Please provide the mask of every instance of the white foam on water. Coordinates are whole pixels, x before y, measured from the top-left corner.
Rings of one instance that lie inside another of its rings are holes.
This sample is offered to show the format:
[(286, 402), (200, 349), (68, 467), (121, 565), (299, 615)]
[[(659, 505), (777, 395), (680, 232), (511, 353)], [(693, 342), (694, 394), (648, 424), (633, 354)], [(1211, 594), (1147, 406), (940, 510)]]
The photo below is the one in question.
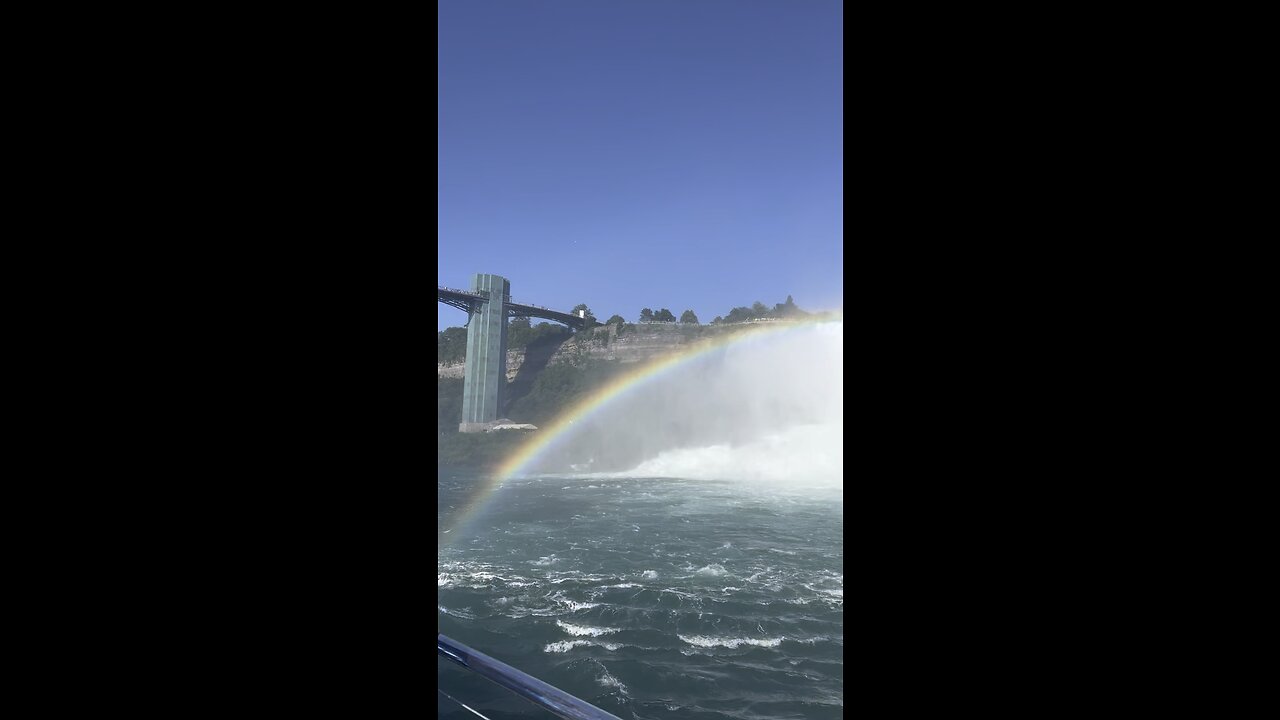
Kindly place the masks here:
[(617, 628), (607, 628), (587, 626), (570, 624), (556, 619), (556, 624), (563, 630), (571, 635), (580, 636), (588, 636), (597, 637), (603, 635), (615, 633), (621, 630)]
[(736, 648), (744, 644), (762, 647), (777, 647), (785, 638), (781, 637), (760, 639), (754, 638), (724, 638), (710, 637), (698, 635), (688, 636), (678, 634), (677, 637), (684, 642), (694, 646), (706, 648), (719, 647)]
[(451, 609), (441, 605), (438, 605), (438, 611), (445, 614), (469, 620), (476, 619), (476, 615), (465, 610), (459, 610)]
[(577, 647), (601, 647), (610, 651), (614, 651), (622, 647), (622, 644), (588, 640), (570, 640), (551, 643), (545, 646), (544, 652), (549, 653), (563, 653)]
[(579, 602), (566, 597), (562, 593), (558, 591), (548, 596), (550, 599), (563, 606), (568, 608), (571, 612), (598, 607), (600, 603)]
[(620, 681), (609, 673), (606, 668), (601, 677), (597, 678), (597, 683), (605, 687), (613, 687), (618, 689), (622, 694), (626, 694), (626, 686)]
[(810, 645), (814, 645), (819, 642), (828, 642), (832, 640), (832, 638), (825, 636), (816, 636), (811, 638), (795, 640), (797, 642)]

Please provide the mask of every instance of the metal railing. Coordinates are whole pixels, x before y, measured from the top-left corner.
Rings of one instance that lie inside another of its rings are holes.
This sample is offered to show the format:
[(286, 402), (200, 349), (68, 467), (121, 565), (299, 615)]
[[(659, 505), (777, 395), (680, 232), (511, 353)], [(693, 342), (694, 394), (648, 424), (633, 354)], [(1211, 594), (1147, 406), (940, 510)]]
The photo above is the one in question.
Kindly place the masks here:
[(532, 303), (509, 299), (506, 301), (510, 304), (536, 308), (551, 312), (561, 312), (561, 314), (569, 315), (573, 313), (563, 312)]
[(442, 290), (450, 292), (475, 296), (480, 297), (488, 297), (487, 295), (476, 291), (455, 289), (444, 286), (438, 286), (438, 290)]
[(508, 665), (438, 633), (438, 654), (473, 672), (506, 688), (517, 695), (567, 720), (622, 720), (616, 716)]

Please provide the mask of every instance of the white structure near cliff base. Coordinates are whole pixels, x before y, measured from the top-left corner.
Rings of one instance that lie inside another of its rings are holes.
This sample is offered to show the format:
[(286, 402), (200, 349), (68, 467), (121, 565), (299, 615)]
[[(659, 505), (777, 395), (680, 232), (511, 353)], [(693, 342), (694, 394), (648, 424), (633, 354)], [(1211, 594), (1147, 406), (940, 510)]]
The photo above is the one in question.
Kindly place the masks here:
[(538, 427), (532, 424), (523, 423), (513, 423), (508, 422), (504, 423), (496, 424), (486, 430), (486, 432), (505, 430), (536, 431)]

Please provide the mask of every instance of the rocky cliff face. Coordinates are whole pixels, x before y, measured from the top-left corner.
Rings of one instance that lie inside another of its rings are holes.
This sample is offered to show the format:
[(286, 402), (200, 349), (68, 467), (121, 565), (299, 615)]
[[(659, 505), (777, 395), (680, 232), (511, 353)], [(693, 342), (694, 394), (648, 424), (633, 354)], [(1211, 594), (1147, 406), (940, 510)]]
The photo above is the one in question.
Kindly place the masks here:
[[(597, 327), (592, 330), (579, 332), (555, 348), (535, 349), (535, 355), (541, 352), (551, 352), (550, 357), (535, 357), (534, 361), (544, 365), (565, 363), (578, 364), (590, 359), (618, 361), (624, 363), (637, 363), (682, 350), (691, 343), (703, 342), (744, 329), (750, 325), (713, 326), (705, 325), (655, 324), (651, 325), (627, 325), (619, 336), (616, 326)], [(526, 350), (507, 351), (507, 379), (512, 382), (526, 361)], [(464, 364), (451, 365), (438, 365), (438, 378), (463, 378)]]

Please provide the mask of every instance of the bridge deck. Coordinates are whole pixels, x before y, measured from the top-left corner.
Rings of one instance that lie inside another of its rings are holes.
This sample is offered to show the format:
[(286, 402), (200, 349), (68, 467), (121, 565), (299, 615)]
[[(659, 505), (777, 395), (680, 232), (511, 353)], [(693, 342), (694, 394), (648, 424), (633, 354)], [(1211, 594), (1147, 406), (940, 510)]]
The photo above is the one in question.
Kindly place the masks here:
[[(581, 318), (571, 313), (557, 311), (537, 305), (513, 302), (508, 297), (504, 303), (507, 316), (535, 317), (565, 324), (576, 329), (598, 326), (602, 324), (598, 320)], [(467, 312), (471, 311), (474, 306), (489, 301), (488, 296), (473, 292), (438, 286), (438, 301)]]
[(536, 317), (562, 323), (577, 329), (597, 326), (603, 324), (593, 319), (587, 319), (581, 318), (574, 314), (561, 312), (535, 305), (508, 302), (506, 306), (508, 316)]
[(438, 301), (467, 312), (476, 304), (488, 301), (488, 296), (477, 293), (438, 286)]

